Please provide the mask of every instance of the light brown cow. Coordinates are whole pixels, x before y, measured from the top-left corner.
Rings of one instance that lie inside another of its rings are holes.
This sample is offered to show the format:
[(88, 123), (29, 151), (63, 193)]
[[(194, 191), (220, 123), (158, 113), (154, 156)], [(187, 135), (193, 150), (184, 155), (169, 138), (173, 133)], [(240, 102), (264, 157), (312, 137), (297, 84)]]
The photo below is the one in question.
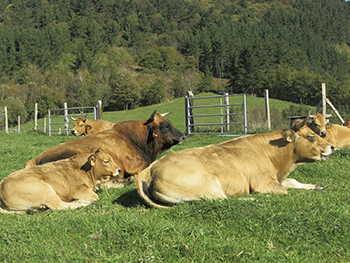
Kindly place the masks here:
[(307, 122), (307, 125), (317, 134), (323, 138), (325, 138), (327, 134), (328, 122), (323, 114), (318, 113), (310, 116), (312, 119)]
[(293, 170), (299, 162), (307, 163), (325, 159), (333, 152), (334, 146), (319, 136), (306, 125), (304, 121), (291, 129), (280, 132), (244, 136), (227, 141), (200, 148), (194, 148), (172, 153), (154, 162), (147, 168), (139, 173), (136, 177), (136, 183), (138, 194), (149, 205), (159, 208), (168, 208), (172, 205), (180, 202), (196, 200), (203, 198), (217, 198), (221, 199), (246, 193), (254, 192), (269, 193), (287, 193), (287, 188), (316, 189), (324, 188), (311, 184), (303, 184), (287, 177)]
[(334, 145), (336, 149), (345, 148), (349, 148), (350, 146), (350, 128), (345, 122), (343, 125), (331, 124), (328, 126), (327, 131), (327, 135), (325, 139)]
[(79, 154), (71, 158), (24, 169), (14, 172), (0, 182), (0, 213), (30, 213), (41, 210), (54, 209), (62, 209), (75, 208), (85, 206), (98, 199), (98, 195), (94, 191), (97, 185), (107, 181), (121, 173), (121, 170), (109, 154), (102, 150), (98, 150), (93, 154)]
[(75, 120), (74, 126), (72, 130), (71, 131), (72, 134), (76, 136), (82, 135), (83, 136), (87, 136), (96, 133), (101, 132), (108, 129), (110, 129), (116, 124), (107, 121), (101, 120), (88, 120), (85, 118), (80, 117), (76, 119), (71, 116), (72, 120)]

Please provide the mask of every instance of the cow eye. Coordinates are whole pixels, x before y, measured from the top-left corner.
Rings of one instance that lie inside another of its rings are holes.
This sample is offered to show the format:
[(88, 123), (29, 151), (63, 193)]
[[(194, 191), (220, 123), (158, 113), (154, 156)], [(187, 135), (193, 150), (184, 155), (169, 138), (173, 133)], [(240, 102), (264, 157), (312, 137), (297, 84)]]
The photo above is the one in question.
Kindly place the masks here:
[(110, 162), (106, 160), (105, 161), (104, 159), (104, 163), (107, 164)]
[(314, 142), (316, 139), (316, 135), (308, 135), (307, 138), (309, 141)]
[(160, 124), (160, 128), (162, 132), (164, 132), (170, 129), (171, 127), (169, 123), (167, 122), (161, 122)]

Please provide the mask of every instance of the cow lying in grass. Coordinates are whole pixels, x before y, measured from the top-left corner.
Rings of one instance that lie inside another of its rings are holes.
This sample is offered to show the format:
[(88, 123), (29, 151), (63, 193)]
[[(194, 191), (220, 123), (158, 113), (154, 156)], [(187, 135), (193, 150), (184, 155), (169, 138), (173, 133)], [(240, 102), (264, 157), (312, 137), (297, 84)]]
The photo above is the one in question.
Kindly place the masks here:
[(138, 194), (149, 205), (159, 208), (168, 208), (178, 202), (198, 200), (202, 198), (225, 198), (251, 192), (272, 193), (287, 193), (287, 188), (318, 189), (324, 188), (316, 185), (300, 183), (287, 177), (299, 163), (307, 163), (325, 159), (333, 152), (334, 146), (319, 136), (306, 125), (307, 119), (287, 130), (265, 134), (259, 134), (239, 137), (228, 141), (199, 148), (188, 149), (170, 154), (154, 162), (147, 168), (139, 173), (136, 177), (136, 183)]
[(88, 120), (85, 118), (80, 117), (76, 119), (72, 117), (71, 117), (75, 122), (71, 132), (73, 135), (78, 136), (80, 135), (85, 136), (104, 131), (105, 130), (111, 129), (115, 124), (107, 121), (101, 120)]
[(14, 172), (0, 182), (0, 213), (31, 213), (38, 210), (75, 208), (85, 206), (98, 199), (97, 195), (94, 191), (97, 185), (107, 181), (121, 173), (121, 169), (105, 151), (98, 150), (93, 154), (79, 154), (71, 158), (24, 169)]
[(327, 130), (327, 135), (325, 139), (334, 145), (336, 149), (346, 148), (350, 148), (350, 129), (349, 122), (345, 122), (343, 125), (331, 124), (328, 125)]

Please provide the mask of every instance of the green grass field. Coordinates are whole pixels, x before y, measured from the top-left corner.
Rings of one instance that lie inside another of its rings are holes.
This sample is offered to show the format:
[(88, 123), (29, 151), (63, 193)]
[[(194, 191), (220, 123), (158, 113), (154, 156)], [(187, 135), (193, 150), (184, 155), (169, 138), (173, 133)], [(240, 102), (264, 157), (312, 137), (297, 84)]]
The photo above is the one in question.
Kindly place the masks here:
[[(323, 191), (290, 190), (288, 195), (252, 194), (225, 200), (206, 200), (178, 205), (169, 210), (156, 209), (145, 206), (138, 196), (134, 186), (118, 189), (102, 190), (98, 192), (99, 200), (92, 205), (74, 210), (58, 211), (49, 211), (32, 215), (0, 214), (0, 261), (5, 262), (350, 262), (350, 186), (349, 173), (350, 150), (337, 150), (329, 160), (300, 166), (288, 176), (304, 183), (313, 183), (327, 186)], [(0, 131), (0, 179), (23, 167), (24, 163), (48, 147), (73, 138), (72, 136), (50, 136), (28, 132), (6, 134)], [(160, 112), (173, 111), (169, 118), (181, 131), (185, 130), (183, 113), (175, 105), (184, 103), (183, 99), (166, 105), (159, 105), (126, 112), (104, 113), (104, 119), (115, 122), (130, 119), (147, 119), (155, 107)], [(182, 145), (173, 147), (164, 154), (183, 149), (203, 146), (232, 138), (212, 135), (196, 135), (188, 138)]]

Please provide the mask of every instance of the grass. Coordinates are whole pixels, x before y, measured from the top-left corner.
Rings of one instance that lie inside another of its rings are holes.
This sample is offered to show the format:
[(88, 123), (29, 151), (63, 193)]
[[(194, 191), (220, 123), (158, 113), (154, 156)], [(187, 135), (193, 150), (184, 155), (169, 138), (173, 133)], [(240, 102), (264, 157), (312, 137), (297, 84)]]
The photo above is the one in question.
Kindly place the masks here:
[[(75, 210), (57, 211), (49, 211), (32, 215), (0, 214), (0, 261), (5, 262), (350, 262), (350, 256), (350, 199), (349, 174), (350, 150), (337, 150), (329, 160), (300, 166), (289, 176), (305, 183), (315, 183), (327, 186), (323, 191), (290, 190), (288, 195), (252, 194), (224, 200), (206, 200), (180, 204), (169, 210), (155, 209), (145, 206), (138, 196), (134, 186), (118, 189), (102, 190), (98, 192), (99, 200), (89, 206)], [(23, 167), (24, 163), (48, 147), (73, 138), (72, 136), (50, 136), (29, 132), (6, 134), (0, 131), (0, 179)], [(172, 148), (164, 154), (183, 149), (202, 146), (231, 139), (212, 135), (196, 135), (187, 139), (185, 143)], [(107, 119), (111, 113), (115, 118), (146, 119), (154, 108), (149, 107), (128, 112), (104, 113)], [(181, 117), (173, 105), (182, 101), (165, 106), (158, 105), (159, 111), (164, 112), (173, 108), (174, 112), (169, 117), (173, 123), (181, 123)]]

